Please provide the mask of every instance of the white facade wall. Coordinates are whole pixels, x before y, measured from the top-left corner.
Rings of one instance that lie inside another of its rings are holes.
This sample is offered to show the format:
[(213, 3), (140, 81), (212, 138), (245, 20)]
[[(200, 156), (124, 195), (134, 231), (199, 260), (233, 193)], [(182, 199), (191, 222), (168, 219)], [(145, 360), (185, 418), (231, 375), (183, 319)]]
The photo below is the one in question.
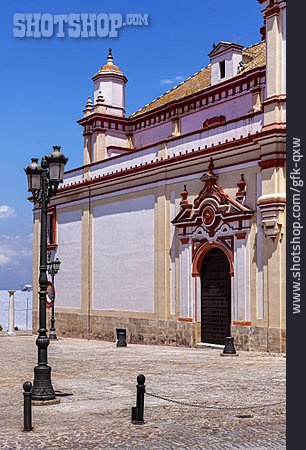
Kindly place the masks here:
[(208, 119), (221, 115), (225, 116), (226, 121), (234, 119), (241, 116), (244, 116), (252, 110), (252, 95), (249, 91), (235, 96), (235, 98), (226, 100), (222, 99), (222, 101), (218, 102), (205, 106), (205, 108), (194, 113), (183, 116), (181, 120), (181, 134), (188, 133), (203, 128), (203, 123)]
[(155, 197), (150, 195), (99, 206), (93, 207), (94, 224), (93, 255), (93, 309), (100, 310), (154, 312), (154, 207)]
[(81, 224), (82, 214), (81, 210), (78, 211), (66, 212), (58, 208), (57, 211), (58, 233), (58, 247), (57, 256), (61, 262), (60, 269), (55, 279), (56, 297), (56, 306), (62, 308), (68, 308), (81, 309), (81, 261), (82, 257), (81, 252)]
[(224, 143), (226, 139), (230, 142), (233, 138), (238, 139), (248, 136), (249, 133), (256, 133), (256, 131), (260, 131), (262, 127), (262, 117), (259, 115), (252, 118), (243, 119), (239, 121), (231, 123), (227, 125), (221, 126), (215, 128), (177, 139), (168, 143), (167, 155), (171, 156), (180, 154), (179, 152), (185, 153), (186, 151), (197, 150), (198, 148), (203, 149), (206, 144), (209, 148), (212, 144), (218, 146), (219, 142)]
[(91, 167), (91, 177), (99, 176), (118, 171), (119, 171), (133, 167), (137, 164), (138, 165), (144, 165), (151, 162), (152, 160), (155, 161), (158, 155), (158, 150), (156, 146), (140, 151), (135, 152), (126, 154), (111, 160), (108, 159), (102, 162)]
[(165, 140), (171, 137), (172, 131), (172, 123), (173, 122), (169, 121), (164, 123), (158, 123), (145, 129), (137, 130), (133, 133), (133, 143), (135, 148), (139, 148), (147, 145), (151, 145), (152, 143)]

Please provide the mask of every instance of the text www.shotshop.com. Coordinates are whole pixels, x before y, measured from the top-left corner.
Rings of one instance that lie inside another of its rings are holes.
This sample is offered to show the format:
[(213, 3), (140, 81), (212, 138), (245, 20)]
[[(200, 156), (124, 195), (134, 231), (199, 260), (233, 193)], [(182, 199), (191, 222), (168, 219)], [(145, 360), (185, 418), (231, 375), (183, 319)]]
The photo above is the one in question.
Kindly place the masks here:
[(301, 170), (300, 163), (303, 156), (301, 152), (301, 143), (299, 138), (293, 138), (292, 147), (292, 158), (293, 164), (290, 173), (290, 189), (292, 192), (292, 226), (292, 233), (290, 243), (290, 270), (292, 273), (292, 310), (293, 314), (297, 314), (301, 312), (301, 236), (303, 228), (301, 221), (301, 192), (304, 182), (301, 176)]

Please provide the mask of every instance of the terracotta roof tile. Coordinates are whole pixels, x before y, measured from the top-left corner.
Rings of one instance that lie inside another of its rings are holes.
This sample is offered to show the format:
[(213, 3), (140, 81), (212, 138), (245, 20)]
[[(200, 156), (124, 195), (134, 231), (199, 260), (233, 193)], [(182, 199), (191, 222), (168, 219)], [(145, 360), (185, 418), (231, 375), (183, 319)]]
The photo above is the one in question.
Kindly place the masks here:
[(113, 71), (122, 73), (118, 66), (115, 66), (117, 65), (107, 63), (107, 65), (106, 63), (103, 67), (102, 66), (98, 72), (99, 73), (105, 71)]
[[(190, 95), (201, 91), (211, 86), (211, 66), (209, 65), (204, 68), (180, 84), (131, 115), (131, 117), (135, 117), (146, 112), (148, 112), (165, 105), (175, 100), (179, 100)], [(266, 45), (265, 40), (261, 42), (243, 50), (243, 55), (248, 61), (244, 63), (244, 66), (239, 75), (255, 68), (263, 66), (266, 64)]]

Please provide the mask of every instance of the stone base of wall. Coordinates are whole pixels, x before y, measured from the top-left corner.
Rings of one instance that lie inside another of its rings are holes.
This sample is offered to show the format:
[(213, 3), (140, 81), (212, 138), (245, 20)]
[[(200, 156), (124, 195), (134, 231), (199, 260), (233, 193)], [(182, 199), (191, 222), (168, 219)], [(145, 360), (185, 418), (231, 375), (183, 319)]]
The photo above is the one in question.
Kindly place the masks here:
[[(193, 347), (197, 343), (196, 334), (196, 323), (174, 321), (154, 320), (135, 318), (104, 316), (89, 316), (78, 314), (56, 313), (56, 330), (58, 337), (63, 336), (81, 338), (107, 340), (105, 341), (116, 342), (116, 329), (126, 329), (128, 343), (167, 345)], [(286, 330), (275, 328), (236, 325), (231, 327), (231, 334), (234, 338), (235, 346), (237, 350), (272, 352), (286, 352)], [(33, 330), (38, 330), (37, 316), (33, 315)], [(49, 322), (47, 327), (50, 328)]]
[[(58, 337), (62, 336), (105, 340), (112, 342), (116, 342), (116, 329), (126, 329), (128, 343), (143, 344), (154, 344), (193, 347), (196, 343), (195, 332), (196, 323), (159, 320), (152, 320), (136, 318), (121, 318), (109, 316), (90, 316), (90, 320), (84, 315), (60, 313), (56, 313), (56, 324), (55, 322), (56, 332)], [(38, 329), (37, 323), (33, 323), (33, 330)]]
[(286, 352), (286, 330), (277, 328), (273, 328), (250, 326), (241, 326), (237, 325), (231, 327), (231, 334), (234, 338), (235, 346), (237, 349), (246, 350), (251, 350), (269, 352)]

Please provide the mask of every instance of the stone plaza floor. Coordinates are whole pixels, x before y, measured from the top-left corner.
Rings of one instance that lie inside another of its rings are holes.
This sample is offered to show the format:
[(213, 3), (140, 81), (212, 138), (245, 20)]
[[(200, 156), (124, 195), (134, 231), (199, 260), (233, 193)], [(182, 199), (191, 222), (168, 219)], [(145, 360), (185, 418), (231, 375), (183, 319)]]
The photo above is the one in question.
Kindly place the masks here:
[(22, 432), (23, 408), (22, 383), (27, 380), (33, 381), (33, 371), (37, 358), (36, 336), (23, 336), (7, 337), (3, 333), (0, 337), (0, 449), (162, 449), (285, 449), (285, 405), (257, 409), (227, 409), (209, 410), (171, 403), (145, 395), (145, 425), (131, 425), (131, 407), (135, 405), (136, 391), (136, 378), (139, 373), (145, 374), (147, 392), (194, 404), (225, 407), (261, 405), (285, 401), (285, 368), (286, 360), (283, 355), (251, 352), (240, 352), (238, 357), (221, 357), (219, 349), (132, 345), (125, 348), (116, 348), (114, 343), (99, 341), (64, 338), (49, 344), (49, 356), (54, 390), (74, 395), (62, 397), (59, 405), (33, 407), (33, 432)]

